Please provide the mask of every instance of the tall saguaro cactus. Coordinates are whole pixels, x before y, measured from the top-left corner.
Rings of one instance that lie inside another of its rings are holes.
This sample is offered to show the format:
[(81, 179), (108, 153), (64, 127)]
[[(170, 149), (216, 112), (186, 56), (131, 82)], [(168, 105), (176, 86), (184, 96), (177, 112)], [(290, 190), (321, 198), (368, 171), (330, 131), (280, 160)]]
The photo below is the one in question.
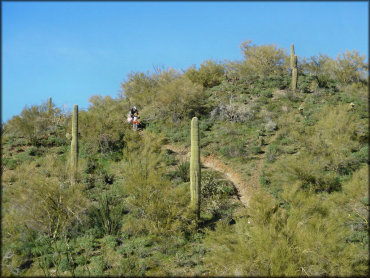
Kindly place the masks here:
[(52, 110), (52, 98), (50, 97), (48, 101), (48, 110), (49, 116), (51, 114)]
[(191, 148), (190, 171), (190, 182), (191, 202), (191, 206), (195, 211), (196, 209), (198, 220), (200, 216), (200, 188), (201, 180), (200, 157), (199, 134), (199, 126), (197, 117), (193, 117), (191, 123)]
[(292, 72), (292, 90), (294, 90), (295, 91), (297, 87), (298, 74), (297, 63), (297, 56), (295, 54), (294, 50), (294, 46), (295, 45), (291, 44), (291, 53), (290, 64)]
[(78, 163), (78, 105), (74, 105), (72, 120), (72, 131), (71, 152), (71, 183), (74, 184), (76, 180), (77, 171)]

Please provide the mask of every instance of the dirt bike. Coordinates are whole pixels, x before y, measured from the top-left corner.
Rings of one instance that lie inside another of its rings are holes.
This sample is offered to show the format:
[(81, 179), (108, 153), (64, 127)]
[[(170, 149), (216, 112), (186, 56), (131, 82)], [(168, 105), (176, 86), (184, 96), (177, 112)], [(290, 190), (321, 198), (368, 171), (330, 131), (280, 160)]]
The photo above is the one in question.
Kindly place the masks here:
[(133, 129), (136, 130), (140, 129), (139, 128), (139, 118), (135, 116), (133, 118), (129, 115), (127, 119), (129, 123), (131, 123), (133, 125)]
[(138, 117), (134, 117), (132, 120), (133, 128), (134, 130), (138, 130), (139, 124)]

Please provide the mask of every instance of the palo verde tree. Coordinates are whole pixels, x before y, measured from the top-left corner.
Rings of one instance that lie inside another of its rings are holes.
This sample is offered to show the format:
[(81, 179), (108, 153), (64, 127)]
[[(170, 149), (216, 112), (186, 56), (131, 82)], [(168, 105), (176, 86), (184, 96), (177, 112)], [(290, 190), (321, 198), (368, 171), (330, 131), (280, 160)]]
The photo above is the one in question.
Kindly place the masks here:
[(269, 45), (263, 45), (259, 46), (253, 45), (251, 40), (246, 40), (248, 41), (243, 42), (240, 47), (245, 58), (242, 64), (241, 69), (242, 72), (247, 75), (250, 74), (254, 74), (259, 76), (264, 77), (271, 75), (280, 75), (286, 71), (285, 60), (287, 56), (286, 51), (281, 48), (277, 48), (275, 44)]

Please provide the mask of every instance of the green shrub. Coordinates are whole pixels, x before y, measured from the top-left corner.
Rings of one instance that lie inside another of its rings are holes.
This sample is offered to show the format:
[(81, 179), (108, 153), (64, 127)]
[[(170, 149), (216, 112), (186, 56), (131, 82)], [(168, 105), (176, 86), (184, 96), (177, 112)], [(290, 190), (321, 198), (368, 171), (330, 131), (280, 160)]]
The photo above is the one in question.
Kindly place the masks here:
[(261, 95), (264, 97), (268, 98), (272, 98), (273, 95), (271, 91), (270, 90), (266, 90), (264, 91), (263, 91)]
[[(368, 271), (364, 267), (365, 262), (358, 258), (365, 258), (363, 252), (359, 256), (358, 249), (353, 245), (345, 245), (345, 239), (351, 230), (342, 224), (349, 218), (336, 201), (329, 199), (322, 201), (314, 194), (298, 191), (291, 187), (284, 192), (285, 200), (288, 204), (287, 208), (279, 207), (274, 199), (264, 192), (256, 194), (252, 197), (249, 213), (250, 218), (237, 221), (233, 226), (219, 224), (214, 232), (208, 232), (206, 239), (206, 245), (209, 250), (206, 254), (205, 263), (207, 267), (213, 273), (218, 275), (229, 274), (248, 276), (253, 275), (287, 275), (292, 276), (305, 275), (363, 275)], [(352, 263), (355, 259), (362, 267), (357, 267)], [(234, 259), (229, 261), (231, 255)]]
[(249, 40), (242, 43), (241, 45), (241, 49), (244, 55), (245, 59), (243, 66), (243, 73), (253, 73), (258, 75), (264, 77), (271, 75), (278, 75), (286, 71), (285, 59), (287, 59), (287, 55), (285, 50), (281, 48), (277, 48), (276, 45), (264, 45), (260, 46), (252, 45), (252, 41)]
[(162, 158), (161, 140), (148, 133), (134, 141), (130, 141), (125, 150), (125, 160), (122, 164), (122, 170), (124, 174), (124, 183), (121, 190), (129, 197), (125, 198), (129, 212), (130, 212), (121, 230), (132, 235), (148, 233), (158, 235), (165, 235), (177, 233), (181, 233), (192, 228), (191, 217), (186, 215), (188, 208), (190, 193), (187, 187), (172, 187), (169, 181), (164, 174), (164, 169), (160, 162)]
[(203, 61), (198, 71), (194, 66), (193, 66), (186, 70), (184, 74), (187, 77), (194, 83), (200, 84), (201, 85), (205, 88), (210, 88), (219, 85), (222, 81), (224, 77), (224, 72), (225, 70), (223, 65), (214, 61), (210, 60)]
[(249, 150), (251, 154), (255, 155), (263, 153), (263, 151), (260, 146), (253, 145), (249, 147)]
[(312, 85), (315, 80), (315, 78), (311, 76), (301, 75), (298, 76), (298, 81), (297, 86), (299, 91), (303, 93), (311, 93), (313, 92)]
[[(79, 141), (81, 146), (80, 155), (83, 156), (91, 156), (97, 153), (114, 156), (121, 153), (124, 143), (124, 138), (125, 134), (130, 127), (125, 121), (126, 114), (122, 114), (122, 111), (128, 111), (129, 109), (124, 101), (112, 98), (108, 96), (103, 98), (102, 96), (93, 96), (88, 100), (91, 104), (88, 111), (79, 111), (79, 123), (80, 137)], [(70, 126), (68, 131), (70, 134)]]
[(4, 166), (8, 168), (10, 170), (14, 170), (17, 166), (17, 160), (7, 157), (6, 158), (2, 158), (2, 162)]
[(189, 174), (190, 170), (190, 164), (187, 160), (186, 162), (184, 162), (179, 165), (178, 166), (176, 171), (176, 175), (180, 177), (183, 182), (189, 182), (190, 180)]
[[(3, 205), (7, 209), (8, 213), (4, 217), (3, 228), (10, 231), (14, 230), (17, 231), (17, 226), (22, 226), (23, 219), (27, 219), (27, 233), (34, 231), (52, 237), (56, 237), (61, 235), (72, 229), (84, 219), (83, 214), (85, 210), (84, 204), (85, 200), (78, 186), (74, 187), (68, 187), (66, 183), (68, 176), (67, 170), (64, 165), (54, 156), (50, 155), (44, 158), (40, 168), (35, 168), (31, 165), (22, 165), (17, 168), (17, 175), (19, 178), (13, 186), (8, 189), (4, 197), (6, 201)], [(14, 236), (18, 234), (18, 232), (14, 232)]]
[(277, 157), (281, 152), (281, 151), (278, 145), (273, 143), (267, 147), (266, 156), (266, 158), (267, 162), (271, 162), (270, 163), (275, 161)]
[(33, 146), (31, 146), (28, 150), (28, 155), (33, 156), (41, 157), (44, 153), (44, 151), (40, 148)]
[(97, 226), (101, 231), (103, 235), (117, 235), (121, 228), (123, 216), (125, 212), (125, 204), (122, 199), (111, 191), (106, 191), (101, 194), (98, 198), (97, 205), (91, 207), (90, 218), (93, 223), (90, 225)]
[(227, 157), (231, 157), (230, 158), (243, 156), (246, 154), (244, 144), (244, 142), (240, 140), (235, 140), (231, 142), (229, 142), (224, 146), (219, 149), (219, 153)]
[(231, 183), (227, 181), (221, 179), (220, 175), (218, 173), (209, 171), (205, 171), (202, 173), (201, 188), (201, 198), (204, 199), (210, 198), (218, 195), (221, 196), (228, 196), (232, 195), (236, 193), (235, 189)]
[(40, 144), (40, 139), (46, 136), (50, 131), (55, 131), (57, 127), (57, 123), (56, 119), (64, 119), (60, 109), (55, 107), (56, 106), (52, 103), (51, 110), (49, 110), (49, 102), (45, 102), (38, 106), (36, 105), (29, 107), (26, 106), (19, 115), (12, 117), (8, 122), (6, 126), (7, 131), (16, 135), (24, 137), (28, 140), (34, 145)]

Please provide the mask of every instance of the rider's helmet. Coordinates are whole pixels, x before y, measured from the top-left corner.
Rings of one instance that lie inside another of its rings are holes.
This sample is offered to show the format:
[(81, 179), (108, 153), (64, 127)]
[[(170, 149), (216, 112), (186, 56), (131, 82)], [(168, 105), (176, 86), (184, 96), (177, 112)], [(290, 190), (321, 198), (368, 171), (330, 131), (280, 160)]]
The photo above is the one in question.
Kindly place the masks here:
[(133, 109), (135, 112), (137, 110), (136, 106), (134, 106)]

